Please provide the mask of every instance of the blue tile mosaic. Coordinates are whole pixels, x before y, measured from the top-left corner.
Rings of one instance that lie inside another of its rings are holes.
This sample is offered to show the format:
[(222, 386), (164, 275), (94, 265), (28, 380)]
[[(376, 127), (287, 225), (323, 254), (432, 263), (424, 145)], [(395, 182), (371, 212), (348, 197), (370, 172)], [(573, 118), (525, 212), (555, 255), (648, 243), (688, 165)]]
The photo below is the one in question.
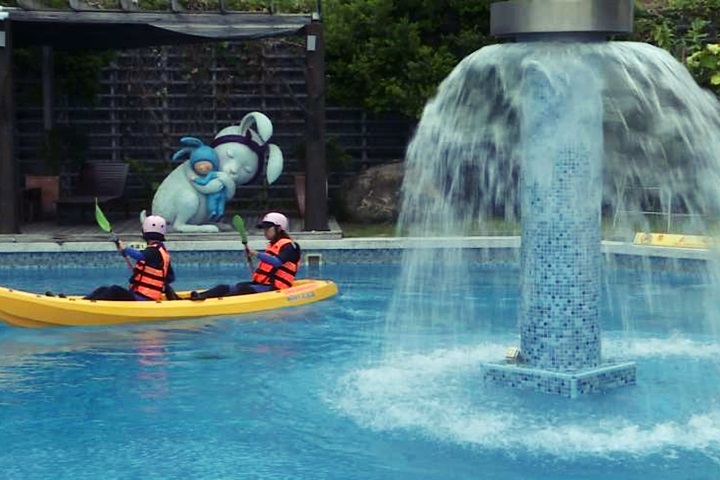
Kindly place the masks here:
[(603, 151), (603, 110), (600, 84), (583, 64), (568, 61), (558, 70), (549, 71), (539, 63), (528, 63), (525, 67), (521, 105), (521, 186), (522, 241), (520, 260), (520, 293), (519, 320), (521, 343), (518, 365), (487, 364), (483, 366), (483, 379), (487, 383), (573, 397), (636, 383), (636, 368), (634, 363), (611, 365), (601, 363), (601, 338), (599, 312), (602, 273), (601, 234), (602, 165)]
[(571, 398), (575, 398), (582, 395), (602, 393), (617, 388), (636, 384), (636, 365), (632, 363), (623, 363), (619, 364), (608, 364), (572, 374), (505, 364), (483, 364), (483, 379), (485, 383), (498, 386), (534, 390), (542, 393), (558, 395)]
[[(46, 269), (51, 268), (69, 268), (87, 266), (104, 266), (113, 259), (114, 251), (109, 250), (105, 252), (82, 252), (74, 253), (68, 252), (0, 253), (0, 268)], [(303, 252), (304, 257), (314, 254), (321, 254), (323, 264), (385, 264), (400, 263), (402, 259), (402, 251), (398, 249), (329, 249), (325, 250), (307, 250)], [(244, 262), (244, 258), (239, 251), (218, 250), (216, 251), (181, 251), (171, 252), (174, 264), (179, 265), (199, 266), (210, 264), (234, 264)], [(471, 261), (490, 267), (504, 266), (513, 267), (518, 264), (518, 251), (514, 248), (496, 248), (492, 249), (469, 249), (466, 254)]]
[[(522, 105), (521, 205), (522, 219), (520, 324), (521, 350), (526, 363), (535, 368), (564, 372), (597, 367), (601, 359), (599, 308), (601, 268), (601, 217), (603, 140), (602, 119), (602, 102), (599, 83), (591, 78), (578, 88), (566, 86), (567, 73), (546, 72), (542, 67), (529, 65), (526, 72)], [(582, 67), (569, 64), (567, 69), (583, 75)]]

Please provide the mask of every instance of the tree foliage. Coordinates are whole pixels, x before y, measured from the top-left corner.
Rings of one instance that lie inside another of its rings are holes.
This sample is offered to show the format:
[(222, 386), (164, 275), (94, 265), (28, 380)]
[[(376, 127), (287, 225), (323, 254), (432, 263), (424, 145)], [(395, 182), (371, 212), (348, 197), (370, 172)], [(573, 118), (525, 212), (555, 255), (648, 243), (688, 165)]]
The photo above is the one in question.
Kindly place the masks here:
[(720, 92), (720, 44), (707, 44), (703, 49), (692, 54), (687, 60), (688, 67), (693, 71), (699, 80), (709, 83), (710, 87), (716, 91), (716, 93)]
[[(497, 40), (489, 36), (489, 0), (325, 0), (325, 12), (329, 82), (331, 98), (340, 103), (361, 106), (372, 111), (394, 111), (417, 117), (425, 103), (435, 92), (437, 86), (460, 60), (473, 51)], [(719, 57), (707, 45), (717, 43), (720, 23), (720, 0), (644, 0), (637, 3), (635, 29), (631, 39), (653, 44), (667, 50), (688, 66), (700, 85), (720, 93), (720, 86), (716, 84), (720, 70)]]
[(325, 0), (323, 9), (326, 26), (327, 60), (331, 99), (345, 104), (360, 106), (372, 111), (393, 111), (412, 116), (418, 116), (427, 99), (433, 95), (439, 83), (463, 57), (489, 43), (489, 0)]
[(632, 39), (653, 44), (668, 51), (687, 66), (699, 85), (720, 94), (720, 47), (718, 40), (720, 21), (720, 0), (664, 0), (654, 2), (646, 1), (639, 4), (636, 13), (635, 32)]

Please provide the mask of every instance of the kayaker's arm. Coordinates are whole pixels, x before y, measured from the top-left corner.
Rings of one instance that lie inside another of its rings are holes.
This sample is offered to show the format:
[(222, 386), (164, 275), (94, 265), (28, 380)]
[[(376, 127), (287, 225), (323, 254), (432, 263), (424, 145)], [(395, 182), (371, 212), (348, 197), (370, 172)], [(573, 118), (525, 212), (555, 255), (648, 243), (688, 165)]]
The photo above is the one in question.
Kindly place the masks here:
[(144, 252), (135, 249), (130, 247), (124, 247), (121, 253), (130, 257), (136, 261), (145, 260), (145, 256)]
[(274, 267), (278, 267), (282, 265), (280, 258), (273, 255), (268, 254), (264, 252), (258, 252), (257, 254), (257, 258), (261, 261), (266, 262), (270, 264)]
[(281, 249), (278, 256), (276, 256), (263, 252), (257, 252), (257, 258), (261, 261), (267, 262), (274, 267), (280, 267), (283, 263), (290, 262), (295, 262), (299, 261), (300, 253), (300, 247), (295, 243), (284, 246)]

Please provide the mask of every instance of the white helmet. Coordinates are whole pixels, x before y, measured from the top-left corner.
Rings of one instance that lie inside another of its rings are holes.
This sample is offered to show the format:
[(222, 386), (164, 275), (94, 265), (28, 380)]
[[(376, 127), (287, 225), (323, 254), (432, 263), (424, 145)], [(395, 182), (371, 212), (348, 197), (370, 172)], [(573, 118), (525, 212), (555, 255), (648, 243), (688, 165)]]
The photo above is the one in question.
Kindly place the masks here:
[(143, 233), (158, 233), (164, 236), (166, 234), (167, 228), (166, 221), (163, 217), (155, 215), (150, 216), (146, 217), (142, 224), (142, 229)]
[(262, 221), (257, 224), (257, 228), (268, 228), (272, 226), (278, 227), (279, 229), (284, 231), (288, 231), (289, 223), (288, 218), (284, 215), (280, 213), (276, 212), (270, 212), (263, 217)]

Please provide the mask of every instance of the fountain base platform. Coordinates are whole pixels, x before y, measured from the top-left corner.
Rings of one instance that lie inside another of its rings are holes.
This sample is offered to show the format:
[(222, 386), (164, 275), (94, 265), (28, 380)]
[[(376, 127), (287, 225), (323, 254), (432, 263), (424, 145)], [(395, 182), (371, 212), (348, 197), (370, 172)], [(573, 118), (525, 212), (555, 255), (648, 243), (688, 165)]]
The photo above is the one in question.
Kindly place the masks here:
[(483, 379), (485, 383), (515, 388), (530, 389), (544, 393), (560, 395), (571, 398), (576, 398), (582, 395), (605, 392), (612, 389), (636, 384), (636, 365), (633, 361), (626, 363), (611, 363), (602, 365), (598, 367), (565, 372), (551, 371), (520, 364), (511, 364), (489, 363), (482, 366)]

